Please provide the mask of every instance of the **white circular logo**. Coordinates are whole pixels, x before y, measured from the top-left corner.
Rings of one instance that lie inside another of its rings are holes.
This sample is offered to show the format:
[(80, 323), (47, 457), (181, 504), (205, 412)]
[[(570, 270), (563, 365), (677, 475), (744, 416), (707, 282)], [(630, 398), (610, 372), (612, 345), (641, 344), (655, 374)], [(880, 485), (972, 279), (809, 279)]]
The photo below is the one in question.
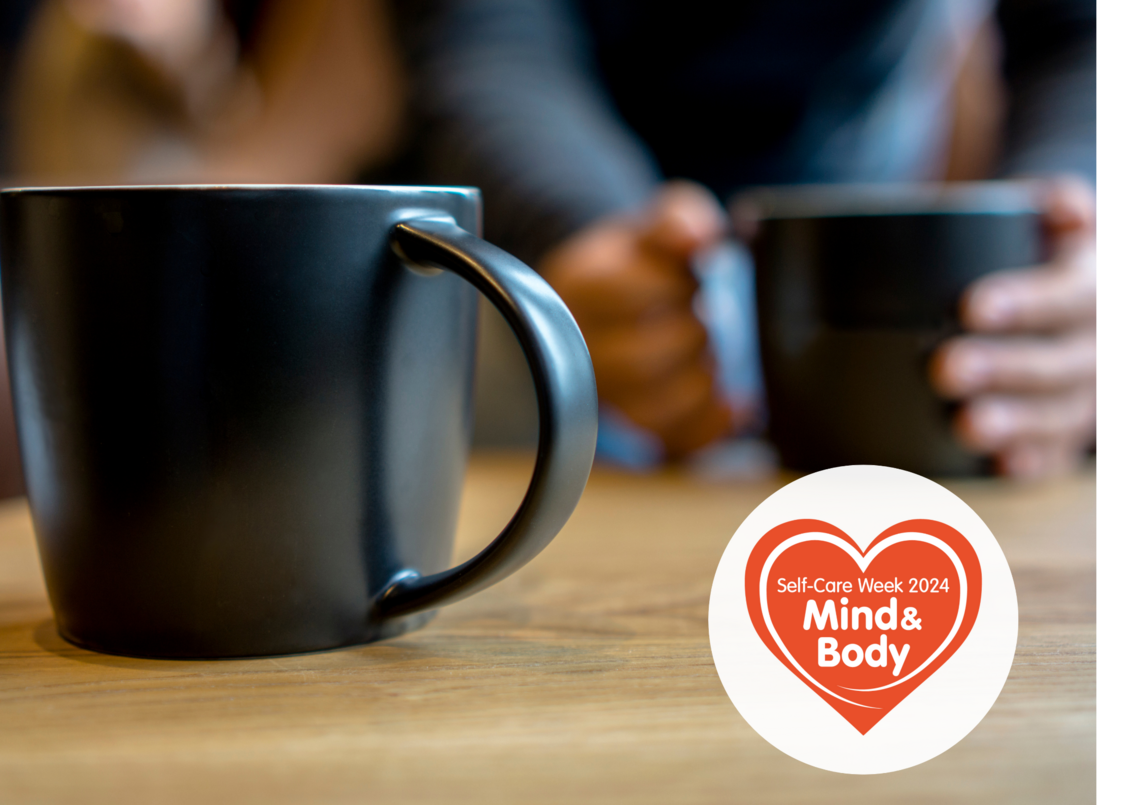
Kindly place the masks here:
[(837, 772), (865, 774), (899, 770), (926, 761), (953, 746), (979, 723), (999, 695), (1010, 669), (1016, 645), (1018, 617), (1015, 589), (1007, 561), (991, 532), (970, 507), (944, 487), (915, 474), (880, 466), (847, 466), (815, 473), (785, 486), (759, 505), (737, 530), (721, 558), (712, 587), (709, 609), (709, 634), (716, 669), (732, 702), (757, 733), (782, 751), (813, 766)]

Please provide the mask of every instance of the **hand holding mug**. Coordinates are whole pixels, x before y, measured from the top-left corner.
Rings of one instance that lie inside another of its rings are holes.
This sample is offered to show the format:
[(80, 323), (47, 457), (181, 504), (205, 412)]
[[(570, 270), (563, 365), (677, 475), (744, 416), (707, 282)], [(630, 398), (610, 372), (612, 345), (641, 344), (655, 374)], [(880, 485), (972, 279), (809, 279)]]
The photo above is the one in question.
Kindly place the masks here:
[(961, 317), (968, 333), (946, 343), (936, 354), (931, 368), (934, 385), (944, 396), (963, 401), (955, 423), (958, 436), (970, 448), (994, 455), (1000, 470), (1013, 476), (1032, 477), (1055, 474), (1073, 466), (1095, 437), (1095, 301), (1096, 279), (1095, 204), (1091, 188), (1081, 180), (1065, 178), (1047, 184), (1043, 208), (1045, 228), (1054, 255), (1050, 262), (1038, 267), (1002, 270), (973, 282), (962, 299)]
[(730, 410), (716, 394), (713, 363), (707, 349), (707, 335), (692, 306), (698, 284), (689, 267), (693, 255), (725, 235), (725, 216), (717, 200), (704, 187), (686, 182), (667, 183), (640, 215), (608, 217), (590, 225), (550, 251), (540, 264), (540, 272), (561, 296), (578, 321), (592, 357), (601, 400), (617, 408), (633, 422), (660, 436), (667, 454), (678, 455), (692, 451), (725, 434), (731, 426)]

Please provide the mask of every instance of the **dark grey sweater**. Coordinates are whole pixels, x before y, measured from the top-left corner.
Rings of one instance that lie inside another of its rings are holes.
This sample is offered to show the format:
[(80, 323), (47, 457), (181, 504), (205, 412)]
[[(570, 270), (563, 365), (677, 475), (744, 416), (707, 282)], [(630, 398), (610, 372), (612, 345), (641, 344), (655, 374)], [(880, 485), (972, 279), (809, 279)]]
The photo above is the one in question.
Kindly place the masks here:
[[(640, 203), (662, 178), (683, 177), (706, 183), (723, 198), (746, 185), (810, 181), (869, 181), (925, 178), (929, 154), (936, 152), (937, 96), (946, 91), (946, 70), (931, 70), (936, 54), (950, 43), (953, 26), (967, 28), (988, 11), (986, 0), (712, 0), (686, 4), (626, 0), (397, 0), (396, 6), (412, 74), (415, 142), (430, 182), (477, 185), (485, 191), (487, 236), (529, 262), (586, 222)], [(1003, 0), (998, 8), (1012, 102), (1003, 173), (1077, 171), (1095, 180), (1095, 0)]]

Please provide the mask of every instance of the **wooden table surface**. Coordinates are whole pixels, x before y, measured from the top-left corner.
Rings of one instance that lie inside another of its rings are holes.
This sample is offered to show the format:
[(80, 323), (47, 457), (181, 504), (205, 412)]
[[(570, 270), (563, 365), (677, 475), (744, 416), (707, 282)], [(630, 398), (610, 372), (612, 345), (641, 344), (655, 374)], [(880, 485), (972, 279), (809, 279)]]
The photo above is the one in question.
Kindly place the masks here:
[[(1077, 803), (1095, 800), (1095, 472), (1035, 487), (981, 480), (949, 484), (988, 522), (1009, 557), (1020, 600), (1020, 630), (1015, 662), (1001, 697), (977, 729), (953, 749), (919, 767), (887, 775), (854, 777), (820, 771), (783, 755), (754, 733), (732, 707), (716, 676), (708, 644), (706, 617), (710, 585), (721, 551), (745, 515), (788, 476), (716, 484), (678, 471), (640, 478), (598, 468), (569, 526), (543, 555), (509, 581), (446, 610), (426, 629), (386, 643), (302, 656), (221, 662), (150, 661), (104, 656), (76, 648), (58, 638), (45, 600), (27, 508), (21, 500), (0, 505), (0, 802), (168, 803), (419, 802), (912, 802)], [(469, 556), (506, 522), (527, 481), (529, 466), (523, 456), (478, 456), (473, 460), (463, 504), (458, 553)]]

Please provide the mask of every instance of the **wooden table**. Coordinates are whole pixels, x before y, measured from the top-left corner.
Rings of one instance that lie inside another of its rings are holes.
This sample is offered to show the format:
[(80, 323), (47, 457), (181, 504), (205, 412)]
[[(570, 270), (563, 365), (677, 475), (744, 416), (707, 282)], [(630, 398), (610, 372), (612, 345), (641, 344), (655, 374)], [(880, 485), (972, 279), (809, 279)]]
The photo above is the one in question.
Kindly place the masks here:
[[(334, 802), (905, 802), (1081, 803), (1094, 800), (1095, 698), (1095, 473), (1035, 487), (979, 480), (950, 485), (987, 520), (1006, 551), (1016, 581), (1021, 611), (1018, 651), (1007, 685), (991, 712), (970, 736), (940, 757), (913, 769), (883, 776), (853, 777), (816, 770), (781, 754), (756, 735), (735, 711), (719, 683), (708, 647), (706, 613), (711, 580), (723, 547), (745, 515), (788, 476), (715, 484), (678, 472), (639, 477), (598, 469), (566, 530), (538, 560), (500, 586), (446, 610), (427, 629), (384, 644), (297, 657), (221, 662), (148, 661), (99, 655), (73, 647), (58, 638), (44, 595), (26, 506), (21, 500), (0, 506), (0, 802), (169, 803)], [(459, 554), (470, 555), (506, 521), (527, 482), (528, 464), (523, 456), (480, 456), (472, 464), (461, 520)]]

